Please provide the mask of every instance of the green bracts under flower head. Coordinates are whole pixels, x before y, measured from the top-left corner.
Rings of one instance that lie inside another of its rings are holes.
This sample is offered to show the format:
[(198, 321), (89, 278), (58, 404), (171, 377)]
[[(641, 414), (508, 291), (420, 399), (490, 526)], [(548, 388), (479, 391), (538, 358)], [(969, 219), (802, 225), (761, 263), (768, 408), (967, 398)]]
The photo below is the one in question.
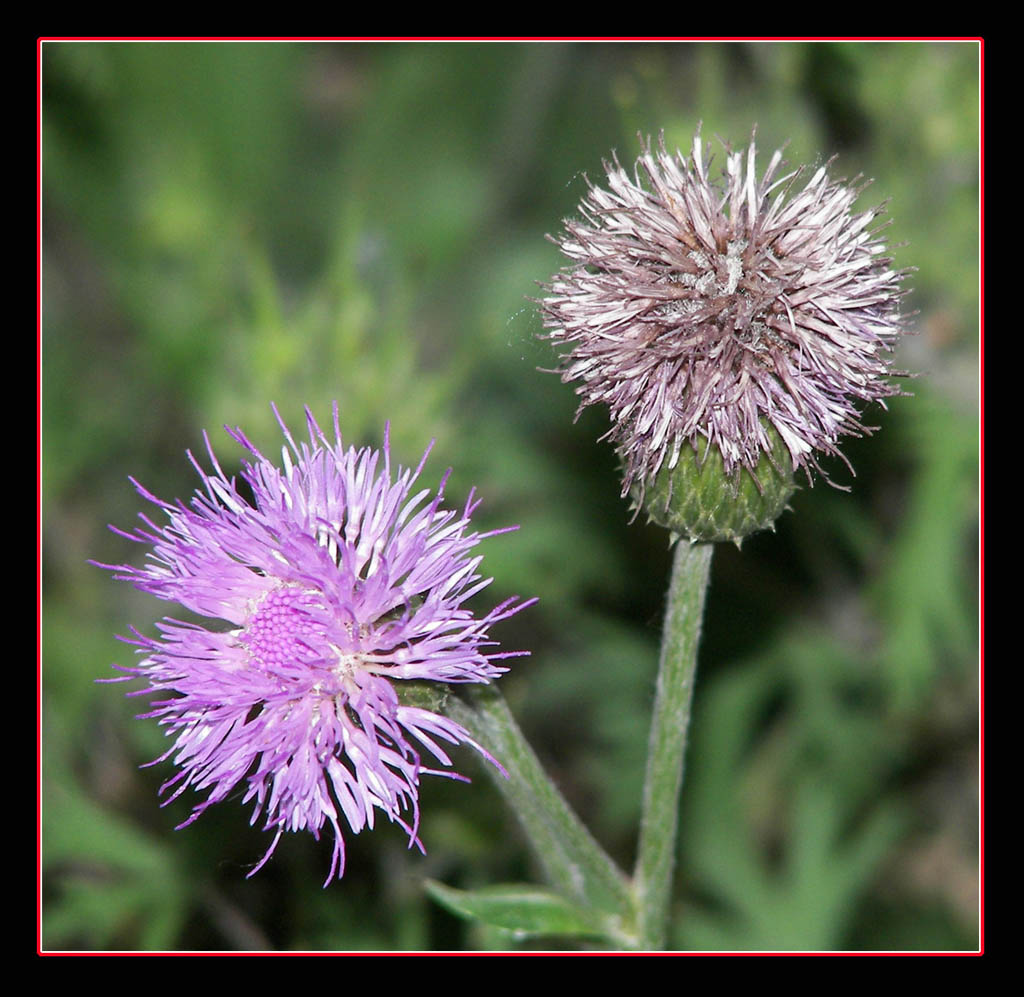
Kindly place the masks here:
[(632, 485), (631, 495), (635, 508), (644, 510), (651, 520), (671, 530), (676, 538), (685, 538), (691, 542), (734, 541), (738, 545), (746, 536), (764, 529), (774, 529), (774, 522), (785, 509), (795, 487), (789, 452), (778, 433), (768, 430), (773, 450), (763, 452), (755, 470), (739, 469), (727, 474), (721, 452), (707, 442), (699, 453), (689, 448), (684, 449), (674, 467), (663, 465), (647, 482)]

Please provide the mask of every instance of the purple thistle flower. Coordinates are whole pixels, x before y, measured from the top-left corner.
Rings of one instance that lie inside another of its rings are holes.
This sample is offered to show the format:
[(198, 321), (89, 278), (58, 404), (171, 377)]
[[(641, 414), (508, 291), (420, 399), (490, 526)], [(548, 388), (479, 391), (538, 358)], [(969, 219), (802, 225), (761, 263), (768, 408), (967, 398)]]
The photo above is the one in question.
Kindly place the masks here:
[(494, 653), (487, 629), (535, 601), (505, 601), (478, 619), (463, 605), (492, 581), (477, 573), (482, 557), (471, 553), (481, 539), (511, 530), (468, 532), (477, 501), (472, 492), (461, 514), (440, 506), (447, 473), (433, 498), (430, 489), (412, 490), (431, 448), (414, 470), (391, 467), (387, 432), (382, 450), (343, 448), (335, 404), (333, 441), (325, 436), (307, 408), (309, 443), (296, 444), (274, 407), (288, 446), (282, 448), (283, 471), (268, 461), (237, 428), (227, 432), (253, 455), (241, 473), (252, 500), (221, 470), (207, 437), (212, 474), (188, 454), (204, 483), (189, 505), (164, 503), (133, 480), (140, 495), (164, 509), (170, 521), (162, 528), (140, 513), (146, 528), (121, 535), (153, 547), (146, 566), (101, 565), (138, 588), (225, 624), (219, 630), (166, 618), (155, 640), (132, 631), (143, 660), (112, 681), (145, 678), (149, 687), (131, 695), (159, 693), (150, 712), (176, 741), (153, 765), (173, 755), (180, 770), (160, 791), (175, 788), (165, 804), (189, 788), (209, 792), (182, 827), (245, 782), (245, 799), (275, 837), (251, 876), (269, 859), (284, 831), (334, 829), (335, 847), (327, 882), (344, 870), (343, 820), (354, 834), (373, 826), (376, 809), (403, 827), (420, 850), (418, 792), (420, 775), (464, 776), (424, 765), (420, 749), (443, 767), (453, 764), (441, 742), (470, 744), (501, 770), (501, 766), (456, 722), (419, 706), (405, 705), (396, 691), (396, 682), (487, 683), (507, 670), (499, 661), (525, 652)]
[(698, 132), (689, 158), (645, 143), (631, 178), (615, 159), (605, 165), (609, 190), (591, 185), (580, 206), (582, 221), (565, 221), (565, 233), (555, 242), (573, 263), (554, 277), (541, 304), (549, 339), (567, 348), (558, 371), (565, 382), (579, 381), (580, 409), (599, 402), (609, 405), (612, 426), (609, 432), (624, 463), (623, 496), (634, 486), (640, 494), (663, 466), (674, 469), (685, 446), (702, 455), (709, 446), (720, 452), (726, 475), (755, 470), (763, 454), (774, 460), (770, 427), (780, 436), (795, 469), (819, 470), (817, 452), (839, 455), (838, 438), (872, 431), (861, 423), (857, 405), (901, 393), (889, 381), (891, 352), (901, 332), (899, 309), (901, 272), (893, 271), (872, 222), (882, 208), (854, 215), (850, 209), (862, 189), (831, 181), (822, 166), (801, 186), (802, 168), (775, 179), (783, 157), (777, 150), (759, 180), (753, 139), (745, 154), (728, 152), (721, 178), (712, 179)]

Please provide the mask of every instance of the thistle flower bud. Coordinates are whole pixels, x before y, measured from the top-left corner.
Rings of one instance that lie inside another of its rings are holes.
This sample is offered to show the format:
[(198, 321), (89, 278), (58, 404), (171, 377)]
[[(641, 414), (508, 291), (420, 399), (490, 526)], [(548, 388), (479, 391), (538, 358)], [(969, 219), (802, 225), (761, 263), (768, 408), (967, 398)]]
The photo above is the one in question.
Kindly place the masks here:
[(721, 177), (712, 177), (698, 132), (689, 158), (645, 142), (631, 177), (615, 159), (605, 165), (609, 190), (591, 184), (579, 207), (583, 220), (568, 220), (557, 244), (572, 263), (554, 276), (541, 303), (548, 338), (564, 349), (558, 371), (565, 382), (577, 381), (580, 406), (607, 403), (612, 423), (609, 433), (624, 464), (623, 490), (653, 518), (692, 540), (735, 539), (772, 524), (793, 490), (793, 471), (820, 472), (819, 454), (842, 456), (837, 443), (843, 435), (868, 435), (857, 406), (901, 393), (890, 381), (892, 350), (902, 331), (899, 310), (901, 272), (892, 270), (877, 230), (870, 227), (882, 208), (855, 214), (850, 210), (862, 188), (830, 180), (823, 166), (806, 179), (803, 168), (777, 177), (783, 162), (777, 150), (759, 180), (753, 139), (745, 153), (728, 151)]

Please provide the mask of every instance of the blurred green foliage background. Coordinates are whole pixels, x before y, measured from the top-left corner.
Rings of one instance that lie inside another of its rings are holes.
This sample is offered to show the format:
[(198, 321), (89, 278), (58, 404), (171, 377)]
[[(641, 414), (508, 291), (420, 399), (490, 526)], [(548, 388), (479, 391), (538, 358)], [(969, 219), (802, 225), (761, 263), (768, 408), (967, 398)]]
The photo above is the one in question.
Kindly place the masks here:
[(906, 396), (868, 414), (881, 433), (845, 447), (858, 473), (828, 469), (853, 492), (803, 487), (776, 532), (716, 552), (688, 763), (672, 945), (681, 948), (975, 948), (978, 943), (978, 46), (972, 43), (838, 44), (43, 44), (43, 945), (96, 949), (514, 949), (516, 938), (457, 920), (424, 897), (423, 876), (464, 888), (537, 876), (511, 814), (468, 749), (457, 756), (474, 785), (424, 784), (421, 857), (391, 824), (349, 840), (346, 878), (322, 890), (331, 844), (289, 834), (257, 877), (244, 879), (268, 843), (237, 801), (222, 804), (179, 833), (189, 799), (159, 809), (156, 794), (171, 765), (139, 769), (166, 749), (157, 725), (133, 719), (143, 704), (93, 680), (132, 656), (113, 636), (174, 611), (86, 563), (143, 556), (105, 525), (130, 526), (142, 505), (127, 476), (166, 498), (188, 498), (197, 482), (184, 454), (208, 428), (224, 467), (236, 466), (238, 452), (218, 427), (238, 424), (269, 454), (281, 444), (268, 402), (299, 428), (305, 403), (325, 422), (336, 398), (349, 443), (377, 443), (391, 419), (393, 453), (407, 465), (436, 437), (428, 480), (452, 465), (451, 502), (479, 486), (481, 529), (518, 522), (521, 532), (486, 542), (484, 568), (496, 578), (478, 608), (515, 592), (541, 603), (496, 630), (505, 647), (531, 649), (502, 681), (506, 696), (553, 776), (613, 856), (631, 868), (669, 553), (664, 532), (629, 519), (600, 411), (574, 421), (575, 395), (557, 379), (531, 295), (563, 263), (549, 241), (612, 149), (627, 163), (638, 153), (638, 131), (687, 149), (695, 126), (742, 145), (755, 124), (763, 156), (785, 141), (791, 164), (837, 158), (832, 175), (874, 177), (861, 208), (889, 198), (896, 266), (915, 267), (907, 309), (918, 311), (896, 365), (923, 373)]

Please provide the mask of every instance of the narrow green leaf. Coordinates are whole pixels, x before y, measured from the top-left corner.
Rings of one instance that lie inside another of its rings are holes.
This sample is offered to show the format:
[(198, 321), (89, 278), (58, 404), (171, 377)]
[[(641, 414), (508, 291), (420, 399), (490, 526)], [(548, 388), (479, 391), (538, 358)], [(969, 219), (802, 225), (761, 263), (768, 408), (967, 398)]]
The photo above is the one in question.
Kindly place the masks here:
[(600, 937), (602, 933), (582, 910), (552, 892), (536, 886), (524, 884), (497, 885), (473, 891), (461, 891), (428, 879), (424, 885), (430, 896), (449, 911), (462, 918), (482, 921), (490, 925), (512, 932), (519, 937), (540, 936), (581, 936)]

